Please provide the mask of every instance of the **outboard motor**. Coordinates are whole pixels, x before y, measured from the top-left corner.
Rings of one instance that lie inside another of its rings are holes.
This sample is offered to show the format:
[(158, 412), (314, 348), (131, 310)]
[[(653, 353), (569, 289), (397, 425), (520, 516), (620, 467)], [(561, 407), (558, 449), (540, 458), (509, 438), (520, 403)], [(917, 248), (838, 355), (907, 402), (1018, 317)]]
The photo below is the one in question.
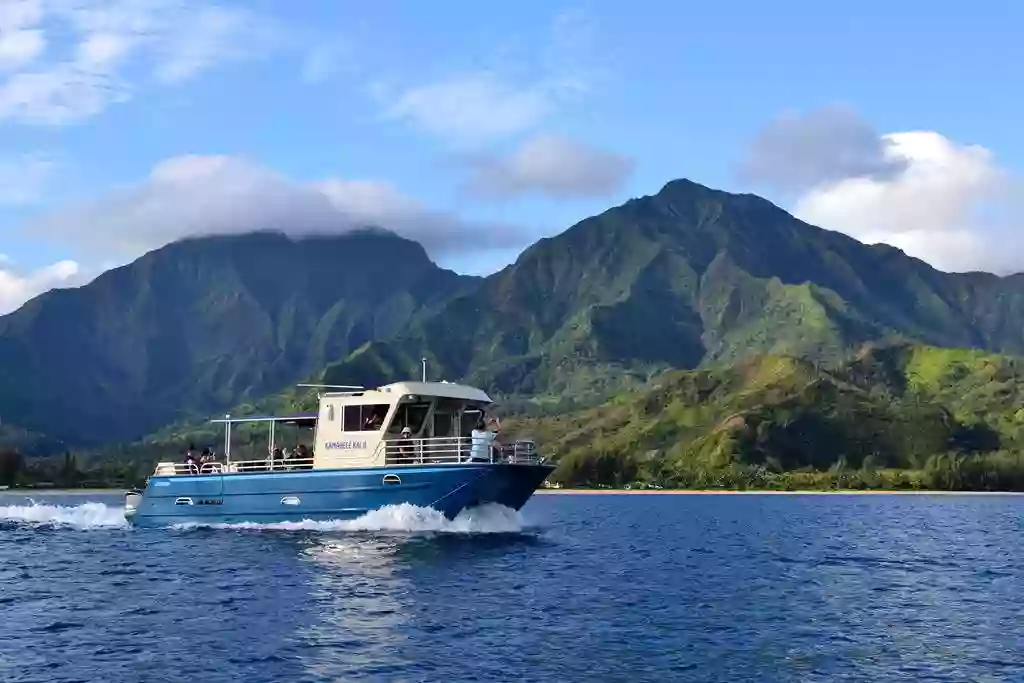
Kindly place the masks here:
[(143, 493), (137, 490), (127, 491), (125, 495), (124, 508), (125, 508), (124, 513), (126, 517), (128, 517), (134, 514), (141, 503), (143, 498)]

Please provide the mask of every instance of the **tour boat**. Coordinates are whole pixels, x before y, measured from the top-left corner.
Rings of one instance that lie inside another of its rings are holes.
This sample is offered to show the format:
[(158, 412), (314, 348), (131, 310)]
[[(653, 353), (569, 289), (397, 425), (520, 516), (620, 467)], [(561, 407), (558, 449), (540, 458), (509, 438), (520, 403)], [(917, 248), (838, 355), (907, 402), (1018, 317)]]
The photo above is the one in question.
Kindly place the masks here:
[[(204, 462), (158, 462), (144, 489), (128, 491), (125, 497), (125, 517), (133, 526), (148, 527), (190, 524), (270, 523), (351, 519), (386, 505), (405, 504), (434, 508), (450, 519), (466, 509), (492, 502), (518, 511), (554, 469), (528, 439), (508, 443), (476, 429), (494, 403), (483, 390), (450, 382), (409, 381), (372, 388), (313, 385), (320, 388), (318, 412), (286, 416), (222, 418), (211, 421), (225, 425), (223, 453)], [(231, 455), (231, 431), (234, 424), (263, 422), (269, 426), (269, 458), (238, 460)], [(287, 423), (313, 429), (312, 452), (300, 445), (297, 457), (275, 457), (275, 426)]]

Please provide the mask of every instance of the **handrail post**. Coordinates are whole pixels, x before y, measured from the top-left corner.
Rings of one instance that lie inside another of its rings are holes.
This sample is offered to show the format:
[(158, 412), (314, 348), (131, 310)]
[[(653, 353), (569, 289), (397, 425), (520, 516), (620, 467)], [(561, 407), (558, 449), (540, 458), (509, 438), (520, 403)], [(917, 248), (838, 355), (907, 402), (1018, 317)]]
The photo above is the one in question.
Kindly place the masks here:
[(230, 449), (230, 441), (231, 429), (230, 414), (226, 414), (225, 417), (226, 420), (225, 425), (225, 443), (224, 447), (225, 451), (225, 459), (229, 464), (231, 460)]

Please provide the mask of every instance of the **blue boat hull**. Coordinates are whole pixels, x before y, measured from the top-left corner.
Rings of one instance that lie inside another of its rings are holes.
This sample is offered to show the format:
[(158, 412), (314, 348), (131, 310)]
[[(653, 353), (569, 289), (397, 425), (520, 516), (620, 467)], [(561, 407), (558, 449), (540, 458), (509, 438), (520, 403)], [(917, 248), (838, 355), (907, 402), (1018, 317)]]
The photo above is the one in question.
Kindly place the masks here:
[(269, 523), (352, 519), (387, 505), (408, 504), (436, 509), (450, 519), (465, 509), (488, 503), (495, 503), (517, 510), (523, 506), (554, 468), (550, 465), (468, 464), (359, 469), (303, 470), (201, 475), (151, 476), (142, 495), (128, 493), (128, 498), (136, 505), (126, 504), (125, 517), (133, 526), (160, 527), (179, 524)]

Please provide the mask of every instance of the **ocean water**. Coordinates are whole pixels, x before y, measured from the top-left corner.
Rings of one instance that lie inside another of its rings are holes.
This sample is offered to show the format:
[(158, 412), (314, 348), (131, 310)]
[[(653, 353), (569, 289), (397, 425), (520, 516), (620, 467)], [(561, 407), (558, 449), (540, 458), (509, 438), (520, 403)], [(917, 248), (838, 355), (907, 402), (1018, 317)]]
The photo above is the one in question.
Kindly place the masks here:
[(537, 495), (520, 513), (492, 508), (450, 522), (417, 508), (384, 509), (351, 523), (215, 528), (128, 529), (123, 525), (119, 496), (0, 496), (0, 682), (125, 681), (546, 681), (1024, 681), (1024, 496), (835, 496), (726, 495), (700, 496)]

